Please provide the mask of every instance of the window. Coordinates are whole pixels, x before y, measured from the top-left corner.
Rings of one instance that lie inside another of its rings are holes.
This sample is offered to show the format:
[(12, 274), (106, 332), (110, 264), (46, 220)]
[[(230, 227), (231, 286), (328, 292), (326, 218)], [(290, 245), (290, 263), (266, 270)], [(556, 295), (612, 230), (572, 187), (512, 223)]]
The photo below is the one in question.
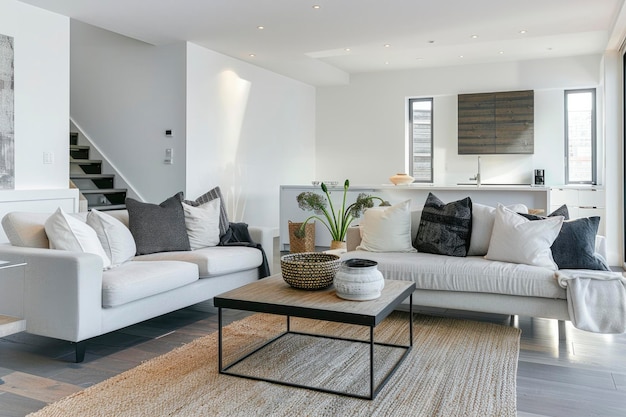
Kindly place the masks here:
[(416, 182), (433, 183), (433, 98), (421, 98), (419, 99), (409, 99), (409, 169)]
[(586, 89), (582, 90), (565, 90), (565, 140), (566, 162), (566, 183), (583, 183), (596, 184), (596, 128), (595, 89)]

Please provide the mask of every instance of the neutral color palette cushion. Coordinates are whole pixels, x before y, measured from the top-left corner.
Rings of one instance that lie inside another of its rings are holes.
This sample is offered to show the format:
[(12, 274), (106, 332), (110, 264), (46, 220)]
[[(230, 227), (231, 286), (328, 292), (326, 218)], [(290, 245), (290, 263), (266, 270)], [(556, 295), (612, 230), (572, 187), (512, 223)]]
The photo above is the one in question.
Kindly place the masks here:
[(198, 280), (198, 267), (191, 263), (170, 261), (152, 262), (139, 262), (131, 261), (117, 267), (104, 272), (102, 278), (102, 306), (106, 308), (113, 307), (158, 294), (183, 286)]
[[(468, 256), (478, 255), (483, 256), (487, 253), (495, 219), (496, 209), (497, 208), (477, 203), (472, 203), (472, 230), (468, 252)], [(523, 204), (515, 204), (506, 206), (514, 211), (518, 212), (528, 213), (528, 208)]]
[(48, 238), (45, 231), (44, 224), (50, 215), (50, 213), (14, 212), (10, 212), (5, 215), (2, 220), (2, 227), (12, 246), (39, 248), (49, 248), (50, 246)]
[(136, 254), (136, 246), (132, 235), (128, 228), (117, 219), (105, 213), (92, 209), (87, 216), (86, 223), (95, 230), (105, 252), (111, 261), (111, 266), (115, 267), (131, 259)]
[(564, 218), (560, 216), (552, 217), (536, 221), (531, 221), (502, 205), (498, 205), (492, 234), (488, 251), (484, 258), (492, 260), (517, 263), (538, 266), (554, 270), (559, 269), (554, 261), (550, 247), (560, 232)]
[(197, 265), (200, 278), (207, 278), (257, 268), (261, 265), (263, 261), (261, 251), (256, 248), (241, 246), (217, 246), (203, 248), (192, 251), (181, 251), (154, 253), (135, 257), (133, 261), (152, 261), (171, 260), (188, 262)]
[(471, 294), (475, 292), (551, 298), (566, 299), (565, 290), (558, 285), (555, 276), (555, 271), (545, 268), (523, 264), (505, 262), (489, 261), (480, 256), (454, 257), (423, 253), (408, 254), (404, 253), (378, 253), (362, 251), (353, 251), (342, 255), (341, 259), (360, 258), (370, 259), (378, 262), (378, 268), (383, 274), (386, 279), (393, 279), (409, 281), (415, 281), (418, 289), (467, 292)]
[(191, 249), (194, 250), (205, 247), (216, 246), (220, 241), (220, 231), (219, 227), (220, 217), (220, 199), (218, 198), (198, 206), (192, 206), (183, 202), (182, 205), (184, 211), (186, 228)]
[(66, 213), (59, 207), (45, 222), (44, 226), (46, 234), (50, 243), (50, 248), (55, 249), (89, 253), (97, 255), (101, 258), (105, 269), (111, 267), (111, 262), (103, 248), (94, 229), (85, 223)]
[(217, 186), (198, 197), (194, 200), (184, 200), (184, 204), (185, 203), (192, 206), (199, 206), (207, 203), (213, 200), (218, 199), (220, 200), (220, 219), (219, 224), (220, 232), (220, 236), (224, 235), (229, 228), (229, 221), (225, 205), (225, 201), (219, 186)]
[(417, 250), (412, 246), (411, 231), (411, 224), (410, 199), (401, 203), (391, 206), (379, 207), (375, 207), (365, 210), (360, 226), (361, 242), (357, 249), (375, 252), (414, 252)]

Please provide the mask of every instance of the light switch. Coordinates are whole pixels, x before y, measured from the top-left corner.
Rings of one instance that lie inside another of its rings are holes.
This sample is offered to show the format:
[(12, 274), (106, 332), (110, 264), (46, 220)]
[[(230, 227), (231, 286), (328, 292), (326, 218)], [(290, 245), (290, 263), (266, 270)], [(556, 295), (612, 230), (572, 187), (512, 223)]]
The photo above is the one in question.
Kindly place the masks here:
[(43, 163), (46, 164), (53, 164), (54, 162), (54, 153), (50, 151), (47, 151), (43, 152)]
[(165, 156), (164, 163), (167, 164), (173, 164), (173, 149), (171, 148), (166, 148), (165, 151)]

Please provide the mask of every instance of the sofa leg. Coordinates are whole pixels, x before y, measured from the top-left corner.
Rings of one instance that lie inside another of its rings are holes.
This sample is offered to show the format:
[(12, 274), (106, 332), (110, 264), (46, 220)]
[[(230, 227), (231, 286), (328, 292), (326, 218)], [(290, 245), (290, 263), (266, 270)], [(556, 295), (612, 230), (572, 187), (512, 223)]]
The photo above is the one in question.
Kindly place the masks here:
[(558, 339), (561, 341), (566, 340), (566, 330), (565, 321), (563, 320), (558, 320)]
[(75, 361), (76, 363), (80, 363), (84, 361), (85, 354), (86, 350), (86, 346), (87, 342), (85, 341), (82, 341), (74, 343), (75, 347)]

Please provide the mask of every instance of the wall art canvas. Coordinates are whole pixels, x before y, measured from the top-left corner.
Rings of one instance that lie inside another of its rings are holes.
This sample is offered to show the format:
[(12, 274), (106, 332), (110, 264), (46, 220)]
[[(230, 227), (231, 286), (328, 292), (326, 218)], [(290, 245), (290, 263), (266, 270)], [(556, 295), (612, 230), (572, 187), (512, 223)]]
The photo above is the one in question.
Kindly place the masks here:
[(0, 34), (0, 189), (13, 189), (15, 181), (14, 179), (15, 171), (14, 144), (14, 41), (13, 37)]

